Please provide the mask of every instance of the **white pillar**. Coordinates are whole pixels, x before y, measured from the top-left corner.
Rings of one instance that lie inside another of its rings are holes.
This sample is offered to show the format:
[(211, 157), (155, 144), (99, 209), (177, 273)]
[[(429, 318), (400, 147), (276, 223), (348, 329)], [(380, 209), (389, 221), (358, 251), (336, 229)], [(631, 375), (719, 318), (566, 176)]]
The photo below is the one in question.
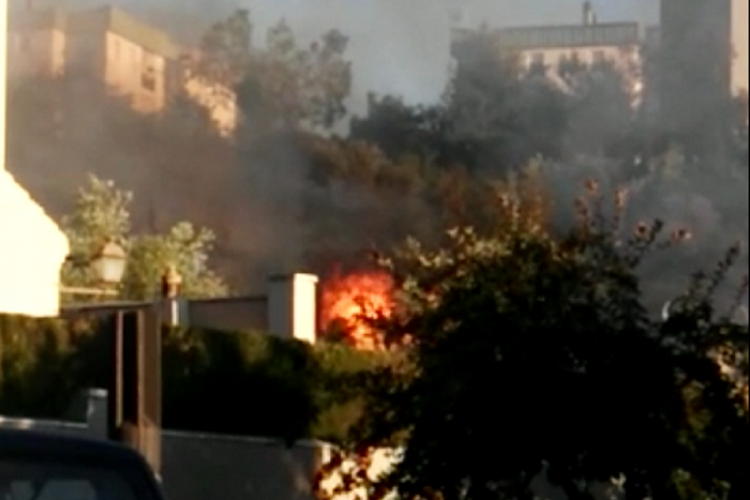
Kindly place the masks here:
[(273, 276), (269, 279), (268, 302), (268, 329), (270, 334), (286, 338), (292, 338), (309, 342), (315, 344), (317, 329), (317, 287), (318, 279), (316, 275), (298, 273), (294, 274)]

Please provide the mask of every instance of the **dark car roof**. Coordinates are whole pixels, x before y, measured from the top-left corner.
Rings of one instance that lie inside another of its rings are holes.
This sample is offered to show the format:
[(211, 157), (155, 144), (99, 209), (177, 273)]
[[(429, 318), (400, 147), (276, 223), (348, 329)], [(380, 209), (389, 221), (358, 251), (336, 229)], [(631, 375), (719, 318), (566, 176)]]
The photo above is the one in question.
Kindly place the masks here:
[(18, 430), (0, 429), (0, 462), (4, 460), (24, 460), (61, 462), (65, 464), (92, 465), (115, 468), (130, 477), (140, 492), (139, 497), (154, 500), (163, 499), (163, 494), (150, 467), (138, 452), (121, 444), (88, 438), (66, 436), (27, 430)]
[(75, 457), (84, 460), (88, 458), (108, 462), (138, 462), (143, 463), (141, 456), (134, 450), (118, 444), (91, 439), (59, 435), (27, 430), (11, 430), (5, 429), (0, 431), (0, 455), (19, 454), (41, 455), (51, 458), (58, 458)]

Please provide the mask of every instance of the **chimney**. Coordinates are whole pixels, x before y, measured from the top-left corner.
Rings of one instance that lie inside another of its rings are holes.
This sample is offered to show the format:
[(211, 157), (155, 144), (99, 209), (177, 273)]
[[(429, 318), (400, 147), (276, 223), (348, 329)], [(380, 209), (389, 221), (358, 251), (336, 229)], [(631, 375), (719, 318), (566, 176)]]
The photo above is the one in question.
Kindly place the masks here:
[(269, 278), (268, 307), (268, 328), (270, 334), (284, 338), (292, 338), (309, 342), (315, 344), (317, 333), (317, 289), (318, 277), (310, 274), (294, 273), (296, 274), (278, 275)]
[(595, 25), (597, 21), (596, 19), (596, 15), (593, 8), (592, 1), (588, 0), (584, 2), (583, 9), (583, 22), (584, 26), (591, 26)]

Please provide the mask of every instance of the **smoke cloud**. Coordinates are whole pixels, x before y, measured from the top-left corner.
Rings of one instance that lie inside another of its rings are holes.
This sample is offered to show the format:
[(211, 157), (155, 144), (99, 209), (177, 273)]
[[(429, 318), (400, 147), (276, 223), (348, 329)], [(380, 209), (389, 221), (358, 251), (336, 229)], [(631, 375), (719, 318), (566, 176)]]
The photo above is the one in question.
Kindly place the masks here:
[[(332, 229), (331, 241), (339, 250), (356, 249), (379, 232), (388, 233), (387, 241), (408, 231), (400, 226), (406, 219), (422, 217), (426, 226), (434, 226), (427, 204), (405, 197), (382, 198), (363, 188), (351, 189), (343, 185), (324, 188), (310, 181), (309, 157), (291, 142), (276, 142), (250, 165), (215, 137), (196, 140), (185, 137), (182, 153), (164, 158), (165, 150), (153, 142), (177, 140), (176, 133), (154, 130), (145, 124), (135, 138), (132, 124), (114, 123), (111, 109), (92, 106), (68, 108), (67, 137), (77, 136), (75, 151), (63, 151), (59, 145), (32, 141), (33, 124), (11, 124), (9, 167), (55, 216), (69, 210), (75, 192), (90, 172), (116, 181), (119, 185), (136, 193), (134, 223), (143, 230), (159, 230), (183, 218), (214, 229), (219, 239), (218, 263), (236, 289), (253, 289), (268, 272), (304, 265), (304, 248), (311, 229), (300, 215), (315, 204), (338, 208), (349, 222), (349, 230)], [(257, 43), (261, 43), (267, 27), (284, 17), (301, 40), (312, 40), (333, 27), (349, 37), (347, 55), (353, 62), (354, 87), (349, 110), (364, 113), (367, 92), (403, 96), (407, 103), (433, 103), (443, 94), (448, 78), (451, 13), (460, 7), (465, 25), (473, 28), (485, 23), (492, 27), (581, 21), (580, 0), (557, 0), (552, 8), (547, 0), (258, 0), (251, 2), (224, 0), (112, 0), (113, 4), (171, 32), (186, 44), (197, 44), (199, 36), (214, 22), (231, 14), (238, 7), (250, 8)], [(711, 266), (731, 242), (748, 240), (748, 170), (735, 172), (730, 165), (721, 179), (710, 174), (717, 165), (703, 165), (707, 174), (684, 175), (672, 172), (669, 162), (651, 167), (650, 182), (626, 183), (631, 196), (630, 223), (660, 217), (669, 227), (688, 226), (695, 238), (678, 259), (667, 259), (648, 271), (659, 301), (683, 285), (685, 276), (701, 267)], [(622, 186), (622, 165), (585, 161), (545, 167), (561, 220), (586, 178), (596, 177), (611, 191)], [(601, 0), (595, 4), (601, 20), (633, 20), (653, 23), (658, 7), (657, 0)], [(36, 6), (60, 5), (69, 8), (84, 8), (101, 4), (94, 0), (36, 0)], [(368, 213), (389, 213), (380, 226), (367, 222)], [(739, 272), (746, 272), (747, 259)]]

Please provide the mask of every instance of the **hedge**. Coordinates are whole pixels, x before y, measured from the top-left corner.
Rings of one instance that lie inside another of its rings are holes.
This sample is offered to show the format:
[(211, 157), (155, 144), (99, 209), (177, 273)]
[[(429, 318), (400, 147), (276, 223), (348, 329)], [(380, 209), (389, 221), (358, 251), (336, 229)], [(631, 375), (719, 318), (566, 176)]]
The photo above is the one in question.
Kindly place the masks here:
[[(362, 352), (340, 343), (320, 343), (313, 346), (297, 341), (280, 339), (255, 332), (226, 332), (188, 329), (165, 331), (163, 338), (163, 423), (165, 428), (204, 432), (284, 437), (290, 440), (307, 437), (338, 441), (358, 415), (361, 395), (348, 384), (357, 374), (389, 361), (390, 354)], [(0, 315), (0, 415), (43, 418), (63, 418), (77, 391), (86, 388), (107, 386), (110, 363), (106, 339), (109, 332), (105, 323), (92, 320), (35, 319)]]

